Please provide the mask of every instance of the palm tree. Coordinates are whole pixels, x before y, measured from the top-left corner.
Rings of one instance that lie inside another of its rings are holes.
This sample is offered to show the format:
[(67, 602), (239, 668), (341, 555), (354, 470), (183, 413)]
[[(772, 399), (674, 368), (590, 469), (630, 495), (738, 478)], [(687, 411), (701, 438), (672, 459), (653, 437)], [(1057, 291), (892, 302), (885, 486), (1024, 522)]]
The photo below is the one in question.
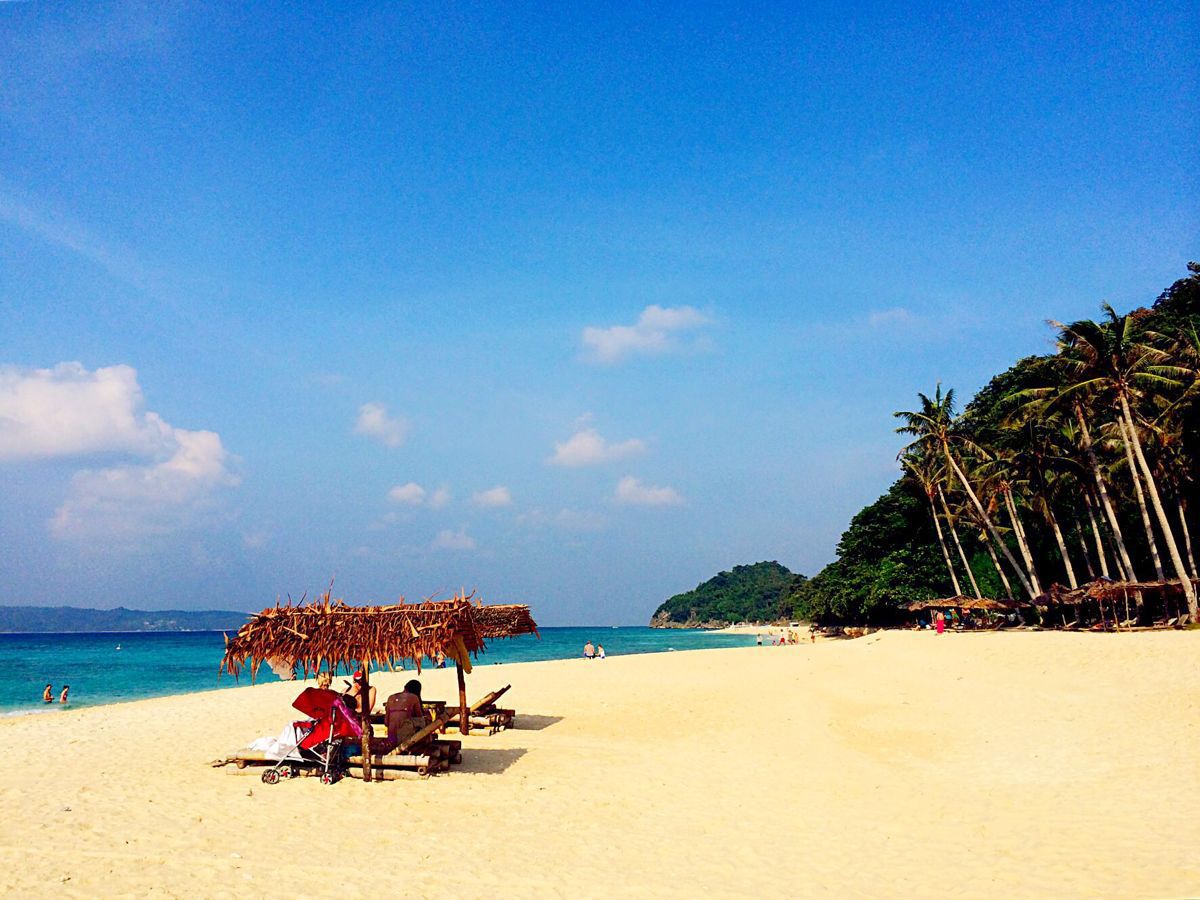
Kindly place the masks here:
[(895, 430), (899, 433), (910, 435), (916, 438), (908, 447), (923, 448), (944, 458), (950, 470), (958, 480), (988, 530), (1019, 578), (1030, 599), (1034, 599), (1037, 594), (1025, 574), (1017, 564), (1006, 544), (1001, 539), (995, 526), (954, 456), (952, 445), (960, 446), (984, 456), (982, 449), (954, 430), (954, 392), (951, 388), (944, 396), (938, 383), (933, 400), (920, 392), (921, 409), (917, 411), (898, 411), (893, 414), (905, 424)]
[(1156, 482), (1141, 445), (1131, 408), (1146, 392), (1182, 389), (1189, 373), (1185, 368), (1170, 364), (1170, 355), (1150, 343), (1156, 336), (1142, 331), (1132, 316), (1118, 316), (1109, 304), (1103, 304), (1109, 321), (1101, 324), (1086, 319), (1069, 325), (1056, 324), (1059, 329), (1060, 363), (1070, 379), (1063, 394), (1106, 394), (1114, 398), (1126, 430), (1177, 577), (1183, 589), (1191, 621), (1197, 620), (1197, 593), (1183, 562), (1175, 538), (1165, 513)]
[(903, 467), (927, 499), (945, 564), (951, 580), (956, 596), (961, 595), (962, 591), (947, 548), (934, 500), (939, 491), (938, 482), (939, 474), (929, 463), (928, 459), (911, 452), (903, 452), (900, 457)]
[(974, 597), (979, 598), (981, 594), (975, 576), (959, 539), (955, 522), (955, 518), (952, 514), (946, 500), (945, 495), (940, 484), (937, 488), (939, 497), (943, 511), (961, 562), (971, 583)]
[(1126, 462), (1132, 481), (1135, 495), (1139, 508), (1148, 545), (1157, 579), (1161, 581), (1166, 580), (1157, 543), (1155, 537), (1140, 478), (1139, 479), (1132, 446), (1132, 441), (1121, 417), (1117, 417), (1114, 423), (1119, 434), (1119, 443), (1124, 451)]

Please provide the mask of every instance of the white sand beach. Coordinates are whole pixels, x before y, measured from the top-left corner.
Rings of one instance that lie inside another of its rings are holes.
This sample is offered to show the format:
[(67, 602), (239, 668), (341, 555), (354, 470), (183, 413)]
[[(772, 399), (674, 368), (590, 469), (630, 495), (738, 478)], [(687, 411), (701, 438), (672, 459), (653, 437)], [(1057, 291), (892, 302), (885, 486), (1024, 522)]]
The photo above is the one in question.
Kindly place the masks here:
[[(853, 641), (492, 666), (482, 658), (467, 683), (472, 697), (511, 681), (505, 703), (519, 709), (517, 729), (466, 739), (464, 765), (438, 777), (370, 784), (348, 780), (330, 787), (308, 777), (266, 786), (256, 776), (206, 764), (288, 721), (296, 684), (277, 684), (1, 720), (0, 887), (6, 895), (319, 896), (389, 892), (400, 896), (799, 895), (874, 896), (1200, 896), (1200, 695), (1194, 687), (1200, 632), (1109, 635), (1050, 633), (944, 635), (886, 632)], [(425, 671), (426, 697), (453, 697), (453, 671)], [(408, 673), (379, 677), (382, 692), (397, 689)]]

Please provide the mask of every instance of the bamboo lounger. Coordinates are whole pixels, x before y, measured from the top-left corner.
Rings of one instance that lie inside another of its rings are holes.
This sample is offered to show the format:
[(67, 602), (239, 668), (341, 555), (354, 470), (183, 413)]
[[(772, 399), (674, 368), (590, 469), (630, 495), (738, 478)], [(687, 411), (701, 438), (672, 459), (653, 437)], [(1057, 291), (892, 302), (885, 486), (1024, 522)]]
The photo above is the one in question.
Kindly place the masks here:
[[(381, 770), (396, 769), (415, 769), (418, 775), (425, 775), (448, 769), (452, 762), (461, 762), (461, 741), (439, 741), (435, 735), (448, 724), (449, 714), (442, 714), (421, 730), (384, 753), (371, 753), (371, 765), (374, 777), (377, 768)], [(361, 754), (348, 757), (349, 773), (361, 777), (363, 758)], [(407, 752), (426, 742), (430, 745), (418, 753)]]
[[(517, 711), (510, 709), (501, 709), (496, 707), (496, 701), (511, 688), (511, 684), (486, 695), (469, 708), (468, 713), (471, 729), (479, 728), (486, 729), (490, 735), (512, 726)], [(457, 710), (451, 710), (448, 725), (453, 726), (459, 724), (459, 715)]]
[[(444, 714), (385, 754), (372, 754), (372, 766), (394, 769), (415, 769), (420, 776), (448, 769), (451, 764), (462, 763), (461, 741), (438, 739), (436, 733), (445, 728), (450, 716)], [(222, 760), (215, 760), (211, 765), (217, 767), (233, 764), (240, 770), (252, 767), (272, 766), (279, 762), (278, 757), (269, 756), (262, 751), (242, 749)], [(348, 771), (352, 776), (361, 777), (362, 756), (356, 755), (348, 758)], [(417, 753), (406, 753), (427, 740), (430, 744)]]

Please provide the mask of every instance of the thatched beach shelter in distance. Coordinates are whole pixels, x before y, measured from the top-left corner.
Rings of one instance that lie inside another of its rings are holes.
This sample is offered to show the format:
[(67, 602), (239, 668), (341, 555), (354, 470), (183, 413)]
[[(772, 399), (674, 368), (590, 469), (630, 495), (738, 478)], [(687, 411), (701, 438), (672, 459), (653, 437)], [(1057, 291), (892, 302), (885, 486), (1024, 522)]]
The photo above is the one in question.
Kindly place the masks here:
[(1012, 604), (987, 598), (973, 598), (959, 595), (949, 598), (914, 601), (908, 604), (905, 608), (911, 612), (925, 611), (933, 609), (951, 609), (1001, 611), (1005, 611), (1015, 608), (1017, 604)]
[[(1101, 625), (1106, 625), (1107, 619), (1105, 608), (1107, 603), (1112, 616), (1114, 629), (1161, 619), (1169, 625), (1177, 623), (1186, 607), (1186, 600), (1181, 580), (1131, 582), (1097, 579), (1074, 589), (1068, 589), (1060, 585), (1053, 585), (1036, 600), (1038, 606), (1047, 608), (1069, 606), (1075, 607), (1077, 618), (1088, 604), (1095, 604)], [(1124, 607), (1125, 622), (1120, 621), (1120, 606)], [(1200, 587), (1200, 580), (1192, 579), (1193, 586)]]
[[(468, 598), (460, 596), (447, 601), (385, 606), (351, 606), (340, 600), (331, 600), (328, 592), (312, 604), (270, 607), (253, 616), (232, 638), (227, 637), (221, 669), (237, 677), (247, 664), (253, 678), (264, 661), (282, 660), (309, 673), (326, 667), (332, 672), (342, 665), (349, 671), (361, 667), (364, 673), (363, 694), (369, 696), (369, 674), (371, 665), (392, 670), (397, 662), (410, 659), (419, 670), (424, 659), (435, 660), (439, 654), (454, 659), (459, 669), (460, 697), (465, 721), (465, 673), (471, 670), (470, 656), (485, 649), (484, 639), (476, 626)], [(363, 715), (363, 780), (371, 780), (369, 711)]]

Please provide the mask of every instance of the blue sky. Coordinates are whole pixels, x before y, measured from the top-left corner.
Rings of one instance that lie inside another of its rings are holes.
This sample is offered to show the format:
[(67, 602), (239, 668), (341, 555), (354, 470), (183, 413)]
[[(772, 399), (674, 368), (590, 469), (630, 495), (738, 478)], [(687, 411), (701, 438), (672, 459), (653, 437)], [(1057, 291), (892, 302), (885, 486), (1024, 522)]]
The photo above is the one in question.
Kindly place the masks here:
[(1196, 5), (1118, 5), (830, 5), (448, 6), (436, 10), (344, 4), (336, 7), (0, 3), (0, 603), (250, 609), (336, 581), (335, 595), (376, 601), (476, 588), (487, 600), (529, 602), (545, 624), (642, 623), (659, 601), (735, 564), (773, 558), (810, 575), (828, 561), (849, 517), (896, 477), (892, 413), (941, 380), (966, 396), (1018, 357), (1050, 346), (1045, 320), (1093, 316), (1104, 298), (1123, 308), (1151, 301), (1200, 251), (1194, 130), (1200, 74), (1192, 42)]

